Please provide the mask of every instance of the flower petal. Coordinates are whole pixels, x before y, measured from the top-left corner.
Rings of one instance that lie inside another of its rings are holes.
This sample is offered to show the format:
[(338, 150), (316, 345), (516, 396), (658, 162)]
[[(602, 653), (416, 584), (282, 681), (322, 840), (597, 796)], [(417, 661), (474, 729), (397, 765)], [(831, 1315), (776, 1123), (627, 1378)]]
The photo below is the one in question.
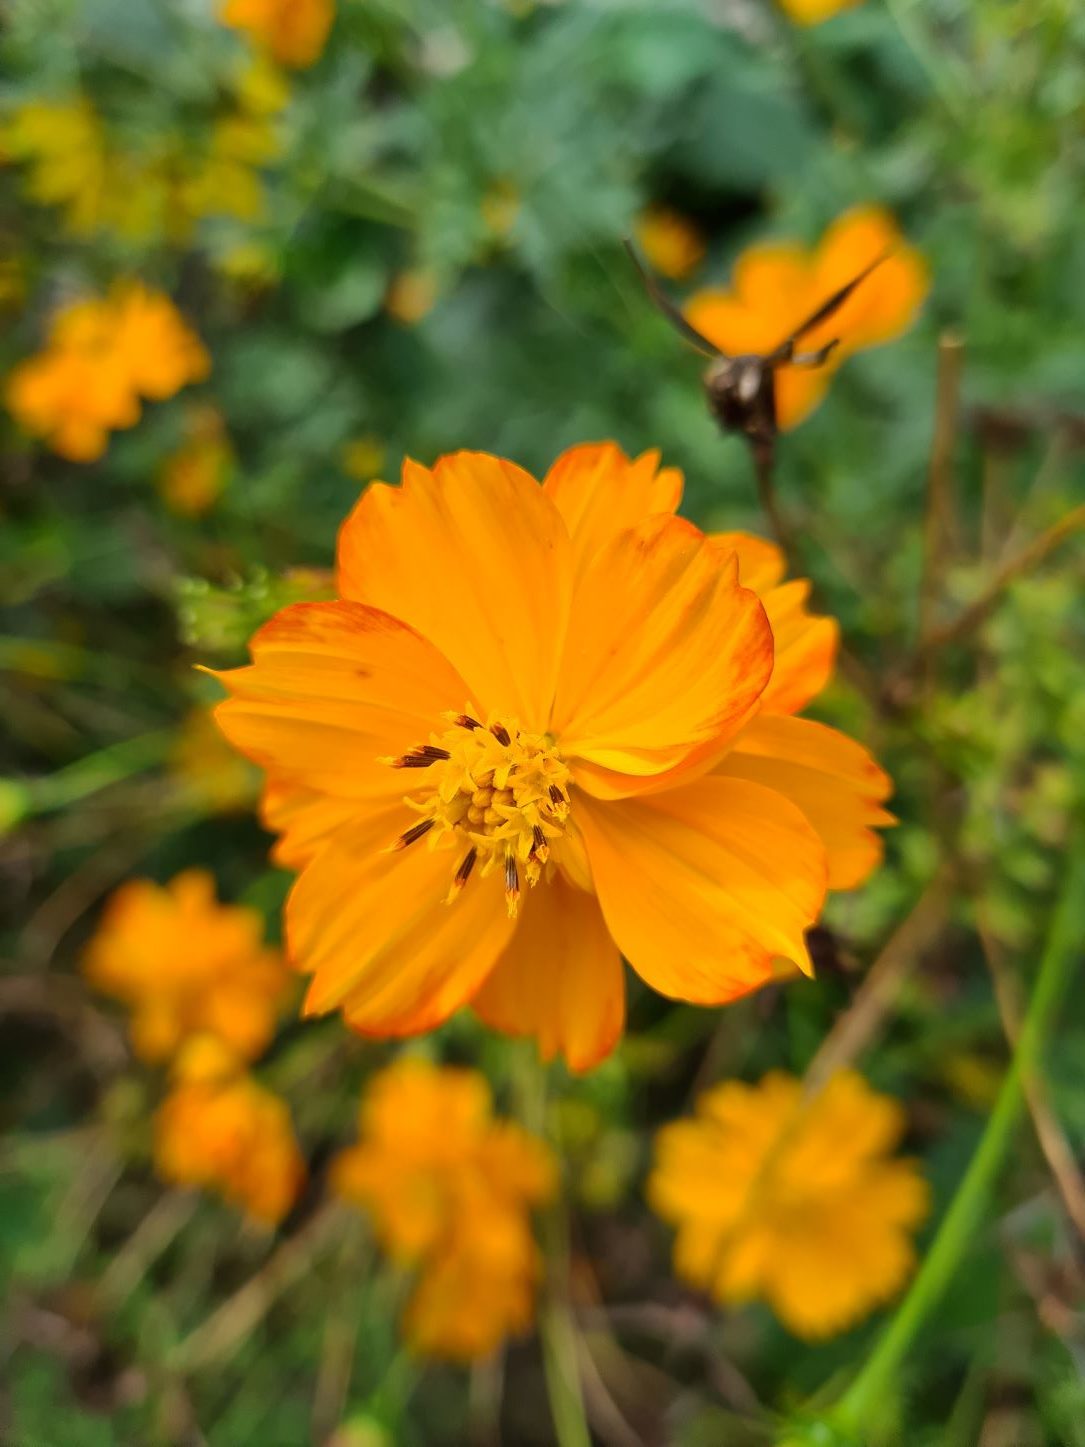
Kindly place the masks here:
[(773, 790), (740, 779), (711, 776), (660, 795), (603, 803), (579, 795), (575, 803), (604, 917), (614, 939), (633, 968), (660, 994), (701, 1004), (723, 1004), (762, 985), (773, 977), (773, 959), (784, 958), (809, 974), (811, 968), (802, 932), (816, 920), (825, 894), (825, 850), (798, 808)]
[(757, 592), (765, 609), (774, 638), (774, 662), (772, 676), (760, 700), (759, 712), (792, 713), (802, 708), (826, 686), (834, 669), (839, 639), (839, 628), (834, 619), (809, 614), (805, 607), (812, 586), (805, 578), (781, 582), (786, 565), (778, 546), (751, 534), (727, 532), (710, 535), (714, 544), (724, 553), (732, 551), (738, 559), (740, 584)]
[(449, 852), (430, 849), (420, 842), (404, 850), (387, 852), (402, 828), (403, 809), (391, 808), (372, 813), (337, 834), (303, 871), (288, 898), (285, 917), (287, 946), (292, 964), (314, 977), (306, 1000), (306, 1013), (322, 1013), (341, 1006), (348, 1024), (361, 1033), (383, 1036), (416, 1033), (436, 1027), (475, 993), (510, 937), (515, 923), (508, 918), (502, 884), (497, 875), (473, 879), (451, 903), (445, 903), (457, 861)]
[(827, 851), (830, 889), (850, 889), (861, 883), (881, 861), (884, 846), (872, 829), (896, 822), (880, 805), (892, 790), (891, 780), (863, 747), (835, 729), (811, 720), (761, 714), (744, 728), (716, 772), (722, 776), (743, 779), (775, 789), (799, 807), (821, 838)]
[(580, 785), (602, 797), (617, 797), (657, 785), (662, 774), (725, 743), (754, 708), (772, 669), (772, 640), (765, 613), (753, 593), (738, 586), (736, 561), (724, 556), (693, 525), (675, 517), (655, 517), (611, 540), (577, 580), (552, 727)]
[(543, 489), (563, 518), (573, 545), (574, 566), (578, 569), (595, 557), (614, 535), (657, 513), (674, 514), (682, 497), (683, 478), (678, 468), (659, 468), (660, 456), (658, 450), (647, 451), (635, 459), (629, 459), (615, 443), (607, 442), (570, 448), (554, 462), (543, 481)]
[(619, 952), (608, 932), (595, 897), (568, 883), (559, 872), (526, 893), (517, 931), (471, 1005), (486, 1025), (511, 1035), (535, 1035), (542, 1058), (548, 1061), (560, 1052), (574, 1072), (588, 1070), (612, 1052), (624, 1025), (624, 982)]
[(410, 461), (404, 464), (402, 485), (372, 484), (339, 531), (339, 588), (342, 596), (383, 609), (417, 629), (449, 658), (469, 685), (469, 697), (482, 712), (494, 711), (528, 729), (543, 731), (548, 725), (568, 613), (571, 578), (570, 545), (560, 514), (536, 482), (514, 464), (485, 454), (461, 452), (440, 459), (432, 472)]
[(344, 798), (400, 797), (404, 792), (402, 775), (379, 758), (399, 755), (444, 727), (442, 711), (464, 707), (467, 686), (442, 655), (407, 625), (375, 609), (348, 602), (298, 604), (284, 609), (256, 633), (251, 644), (253, 665), (215, 675), (234, 695), (215, 709), (215, 717), (226, 736), (253, 761), (274, 772), (283, 772), (311, 789)]
[(300, 870), (317, 854), (331, 835), (357, 816), (360, 802), (311, 790), (291, 779), (277, 777), (269, 780), (260, 803), (260, 819), (266, 829), (281, 836), (271, 850), (271, 861), (282, 868)]
[(919, 252), (904, 242), (892, 214), (874, 205), (849, 210), (827, 230), (818, 248), (813, 270), (813, 288), (823, 299), (848, 283), (879, 257), (885, 257), (832, 317), (804, 337), (803, 349), (814, 350), (837, 337), (845, 354), (883, 343), (900, 335), (910, 326), (930, 287), (929, 270)]

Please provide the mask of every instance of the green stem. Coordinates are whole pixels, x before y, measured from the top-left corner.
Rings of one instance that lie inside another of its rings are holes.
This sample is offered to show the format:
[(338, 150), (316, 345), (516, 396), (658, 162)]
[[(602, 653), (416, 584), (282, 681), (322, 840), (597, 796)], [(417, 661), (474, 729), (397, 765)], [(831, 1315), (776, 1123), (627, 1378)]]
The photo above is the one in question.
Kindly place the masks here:
[(84, 757), (48, 776), (28, 785), (31, 801), (30, 813), (42, 813), (65, 807), (90, 795), (109, 785), (156, 766), (164, 759), (176, 737), (176, 730), (167, 729), (144, 734), (110, 745)]
[(959, 125), (964, 125), (968, 119), (967, 73), (956, 57), (951, 61), (948, 54), (926, 30), (916, 16), (914, 0), (885, 0), (886, 8), (905, 43), (924, 72), (933, 91), (952, 120)]
[(1074, 844), (1042, 957), (1036, 982), (1012, 1060), (980, 1141), (933, 1242), (909, 1290), (859, 1374), (827, 1420), (844, 1433), (861, 1434), (883, 1411), (885, 1396), (923, 1322), (939, 1303), (961, 1260), (974, 1241), (992, 1187), (1009, 1148), (1023, 1105), (1023, 1081), (1037, 1058), (1085, 932), (1085, 841)]
[(543, 1223), (543, 1242), (547, 1276), (545, 1294), (539, 1313), (539, 1329), (547, 1388), (557, 1447), (592, 1447), (581, 1390), (576, 1333), (568, 1301), (569, 1257), (566, 1224), (562, 1206), (559, 1202), (551, 1209)]

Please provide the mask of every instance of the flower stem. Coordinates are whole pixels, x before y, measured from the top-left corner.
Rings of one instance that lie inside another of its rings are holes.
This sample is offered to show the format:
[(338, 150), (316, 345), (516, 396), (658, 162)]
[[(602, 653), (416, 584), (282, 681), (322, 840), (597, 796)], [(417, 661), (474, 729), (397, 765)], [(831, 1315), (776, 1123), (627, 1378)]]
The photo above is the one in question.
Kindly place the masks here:
[(990, 1191), (1009, 1148), (1023, 1105), (1023, 1080), (1040, 1051), (1075, 958), (1081, 952), (1085, 926), (1085, 840), (1075, 839), (1059, 897), (1051, 922), (1034, 989), (1010, 1065), (977, 1148), (929, 1250), (911, 1286), (860, 1373), (828, 1418), (830, 1424), (845, 1433), (862, 1434), (883, 1411), (885, 1396), (923, 1322), (937, 1306), (960, 1261), (975, 1239)]

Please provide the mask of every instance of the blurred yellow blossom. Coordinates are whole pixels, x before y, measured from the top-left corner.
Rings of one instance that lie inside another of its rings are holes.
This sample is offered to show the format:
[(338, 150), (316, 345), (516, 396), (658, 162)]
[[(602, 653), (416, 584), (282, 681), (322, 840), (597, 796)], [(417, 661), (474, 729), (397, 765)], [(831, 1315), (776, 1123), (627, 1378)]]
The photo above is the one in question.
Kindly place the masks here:
[(141, 137), (136, 150), (112, 137), (88, 98), (80, 96), (64, 101), (33, 101), (16, 109), (0, 127), (0, 145), (8, 160), (25, 164), (27, 194), (37, 203), (62, 207), (67, 228), (78, 237), (105, 230), (133, 242), (186, 241), (199, 218), (222, 215), (249, 222), (264, 213), (264, 185), (258, 169), (279, 155), (280, 146), (273, 120), (289, 95), (269, 66), (249, 66), (239, 74), (233, 106), (217, 116), (203, 137), (189, 127), (183, 132), (168, 129)]
[(211, 812), (229, 812), (246, 808), (254, 802), (258, 788), (258, 777), (252, 767), (227, 744), (214, 722), (209, 709), (195, 708), (181, 725), (170, 758), (171, 771), (189, 797)]
[(154, 1157), (156, 1171), (165, 1180), (180, 1185), (210, 1188), (265, 1226), (277, 1225), (295, 1201), (307, 1174), (286, 1103), (245, 1073), (239, 1061), (221, 1042), (210, 1036), (197, 1036), (186, 1044), (173, 1067), (173, 1087), (161, 1105), (155, 1118)]
[(369, 1213), (380, 1245), (400, 1264), (420, 1267), (420, 1275), (404, 1321), (409, 1341), (422, 1354), (467, 1359), (487, 1355), (509, 1334), (530, 1326), (539, 1262), (529, 1223), (528, 1209), (551, 1198), (556, 1184), (555, 1165), (545, 1145), (514, 1124), (493, 1119), (490, 1090), (483, 1076), (472, 1070), (441, 1067), (406, 1057), (372, 1078), (359, 1113), (359, 1144), (341, 1153), (331, 1169), (334, 1190)]
[(413, 325), (422, 320), (432, 309), (438, 297), (438, 286), (435, 274), (424, 268), (415, 268), (398, 272), (392, 279), (385, 297), (385, 309), (390, 316), (405, 325)]
[(167, 506), (177, 514), (190, 517), (202, 516), (214, 506), (226, 485), (233, 465), (233, 455), (221, 413), (209, 404), (198, 404), (188, 409), (185, 423), (186, 437), (180, 448), (164, 461), (158, 477), (158, 488)]
[(853, 8), (861, 4), (863, 0), (779, 0), (780, 6), (790, 19), (798, 25), (811, 26), (824, 22), (842, 11)]
[(219, 17), (224, 24), (247, 33), (255, 44), (266, 50), (278, 63), (296, 68), (304, 68), (314, 63), (322, 52), (334, 18), (335, 9), (334, 0), (222, 0), (219, 9)]
[(491, 237), (499, 241), (505, 240), (513, 230), (521, 209), (521, 199), (518, 191), (510, 182), (498, 181), (483, 196), (480, 207), (483, 223)]
[(110, 430), (133, 426), (140, 416), (140, 397), (162, 401), (190, 382), (204, 379), (210, 370), (210, 357), (195, 333), (188, 327), (168, 297), (152, 291), (137, 281), (120, 281), (106, 298), (86, 298), (67, 305), (54, 317), (45, 350), (20, 364), (8, 379), (5, 402), (24, 430), (45, 440), (55, 452), (73, 461), (89, 461), (103, 455)]
[(341, 466), (346, 474), (357, 481), (364, 483), (373, 480), (383, 468), (387, 457), (387, 448), (380, 438), (369, 435), (363, 435), (349, 441), (343, 446), (340, 456)]
[(730, 1305), (764, 1298), (793, 1333), (811, 1340), (829, 1336), (851, 1327), (901, 1289), (916, 1262), (911, 1234), (929, 1211), (928, 1188), (915, 1162), (890, 1156), (904, 1131), (904, 1112), (896, 1101), (873, 1092), (858, 1074), (843, 1071), (808, 1099), (801, 1081), (775, 1071), (754, 1086), (728, 1081), (698, 1098), (695, 1117), (665, 1126), (656, 1137), (656, 1165), (648, 1185), (649, 1201), (658, 1214), (678, 1227), (674, 1266), (680, 1275)]
[(700, 231), (691, 220), (672, 208), (658, 205), (647, 208), (639, 217), (636, 224), (636, 236), (650, 266), (658, 273), (673, 280), (684, 280), (699, 266), (705, 255), (705, 241)]
[(192, 869), (179, 874), (165, 887), (144, 879), (131, 880), (114, 892), (83, 958), (83, 973), (94, 987), (126, 1004), (131, 1013), (131, 1036), (135, 1053), (147, 1063), (165, 1062), (191, 1035), (211, 1033), (243, 1059), (258, 1057), (272, 1036), (280, 1004), (291, 983), (289, 973), (279, 954), (263, 945), (263, 917), (254, 909), (217, 903), (214, 878), (206, 870)]

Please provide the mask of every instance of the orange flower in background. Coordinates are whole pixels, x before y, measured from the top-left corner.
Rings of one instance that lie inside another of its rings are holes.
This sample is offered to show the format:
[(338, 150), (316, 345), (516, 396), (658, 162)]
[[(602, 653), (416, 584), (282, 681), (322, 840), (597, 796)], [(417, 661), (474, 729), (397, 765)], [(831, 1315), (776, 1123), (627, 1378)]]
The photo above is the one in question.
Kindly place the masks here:
[(136, 1055), (150, 1064), (167, 1060), (190, 1035), (213, 1034), (242, 1059), (258, 1057), (272, 1036), (280, 1005), (289, 986), (289, 975), (278, 953), (263, 946), (263, 919), (257, 910), (217, 904), (213, 877), (204, 870), (187, 870), (163, 887), (148, 880), (132, 880), (114, 892), (83, 958), (83, 971), (92, 986), (122, 1001), (131, 1011), (131, 1036)]
[(790, 19), (799, 25), (810, 26), (819, 24), (848, 9), (856, 8), (863, 0), (779, 0), (780, 6)]
[(433, 309), (438, 297), (438, 282), (434, 274), (427, 269), (419, 267), (399, 272), (392, 278), (385, 297), (385, 309), (392, 318), (404, 325), (416, 325)]
[(380, 1245), (400, 1264), (422, 1268), (404, 1320), (408, 1340), (423, 1354), (464, 1360), (489, 1355), (507, 1335), (530, 1327), (540, 1260), (529, 1225), (529, 1210), (551, 1198), (556, 1187), (556, 1167), (546, 1146), (513, 1123), (495, 1120), (486, 1078), (472, 1070), (440, 1067), (406, 1057), (371, 1079), (359, 1113), (359, 1143), (340, 1154), (333, 1165), (331, 1181), (338, 1194), (369, 1213)]
[(678, 1227), (674, 1266), (681, 1276), (730, 1306), (764, 1298), (794, 1333), (814, 1340), (846, 1330), (899, 1291), (915, 1265), (912, 1234), (929, 1210), (929, 1191), (916, 1163), (891, 1156), (904, 1131), (904, 1112), (896, 1101), (873, 1092), (858, 1074), (843, 1071), (811, 1098), (804, 1098), (802, 1081), (774, 1072), (753, 1087), (728, 1081), (699, 1097), (694, 1118), (667, 1125), (656, 1136), (656, 1166), (647, 1186), (650, 1203), (658, 1214)]
[(118, 282), (107, 298), (88, 298), (76, 302), (58, 312), (51, 325), (47, 348), (18, 366), (7, 380), (6, 402), (14, 417), (27, 432), (44, 439), (55, 452), (73, 461), (93, 461), (105, 451), (110, 430), (131, 427), (140, 419), (140, 397), (162, 401), (190, 382), (204, 379), (210, 371), (210, 356), (167, 297), (151, 291), (138, 281)]
[[(537, 1037), (541, 1051), (583, 1071), (610, 1053), (624, 1026), (622, 956), (660, 994), (704, 1005), (722, 1005), (794, 969), (811, 972), (804, 933), (819, 915), (827, 888), (855, 885), (879, 858), (869, 827), (889, 821), (880, 805), (890, 784), (865, 750), (834, 730), (790, 715), (826, 682), (836, 628), (802, 611), (802, 584), (778, 584), (779, 555), (758, 539), (712, 538), (675, 515), (682, 476), (649, 453), (633, 462), (605, 443), (572, 449), (554, 464), (541, 487), (515, 465), (483, 454), (455, 453), (430, 470), (407, 461), (400, 488), (377, 483), (366, 491), (339, 535), (339, 601), (287, 607), (253, 636), (253, 665), (219, 676), (232, 695), (215, 713), (227, 737), (269, 773), (264, 818), (281, 837), (276, 858), (302, 872), (287, 901), (286, 932), (292, 963), (312, 976), (307, 1013), (341, 1009), (354, 1030), (379, 1037), (431, 1030), (468, 1002), (494, 1028)], [(739, 580), (743, 569), (765, 589), (766, 606)], [(777, 662), (768, 608), (780, 633)]]
[(257, 1083), (219, 1041), (204, 1035), (188, 1042), (174, 1066), (174, 1085), (155, 1115), (154, 1166), (161, 1179), (182, 1186), (197, 1186), (213, 1190), (257, 1221), (270, 1227), (278, 1223), (293, 1205), (304, 1182), (306, 1171), (286, 1102)]
[(247, 33), (255, 44), (266, 50), (276, 62), (294, 68), (304, 68), (313, 64), (323, 51), (335, 14), (334, 0), (224, 0), (219, 9), (219, 16), (223, 24)]
[(186, 517), (202, 516), (213, 508), (227, 485), (235, 460), (221, 412), (212, 406), (200, 404), (188, 410), (185, 421), (186, 439), (180, 448), (164, 461), (157, 480), (159, 491), (166, 504), (173, 512)]
[(794, 243), (765, 243), (747, 249), (734, 266), (732, 290), (706, 289), (692, 296), (683, 310), (689, 321), (706, 338), (728, 355), (767, 354), (787, 338), (818, 307), (880, 257), (885, 257), (831, 318), (803, 335), (801, 351), (811, 353), (835, 339), (839, 343), (825, 364), (814, 368), (784, 366), (775, 373), (777, 422), (784, 431), (803, 421), (821, 400), (836, 369), (849, 355), (897, 338), (911, 325), (930, 287), (927, 266), (918, 252), (904, 242), (892, 216), (877, 207), (863, 207), (847, 212), (832, 225), (812, 252)]
[(642, 251), (653, 270), (672, 280), (680, 281), (689, 276), (703, 261), (706, 249), (703, 235), (691, 221), (680, 213), (668, 207), (652, 206), (643, 211), (636, 224), (636, 236)]

